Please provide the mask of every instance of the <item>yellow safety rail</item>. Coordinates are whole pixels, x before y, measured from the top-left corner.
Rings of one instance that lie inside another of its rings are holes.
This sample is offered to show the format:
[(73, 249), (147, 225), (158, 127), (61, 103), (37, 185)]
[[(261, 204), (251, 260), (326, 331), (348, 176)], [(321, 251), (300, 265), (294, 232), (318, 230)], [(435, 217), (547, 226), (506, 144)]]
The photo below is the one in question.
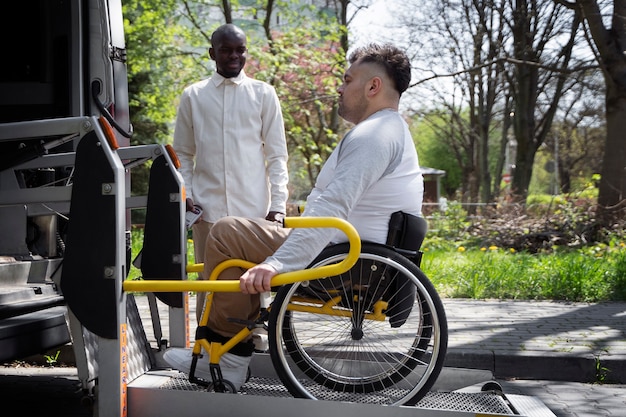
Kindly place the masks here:
[[(361, 249), (361, 241), (356, 229), (347, 221), (333, 217), (285, 217), (284, 222), (286, 228), (335, 228), (344, 232), (348, 238), (349, 244), (349, 251), (345, 259), (336, 264), (326, 265), (314, 268), (283, 273), (275, 276), (271, 282), (272, 287), (342, 274), (350, 269), (357, 262)], [(214, 269), (209, 280), (131, 280), (123, 282), (123, 290), (127, 292), (179, 292), (190, 291), (213, 292), (240, 292), (239, 280), (216, 280), (217, 276), (224, 270), (231, 267), (241, 267), (247, 269), (255, 265), (251, 262), (239, 259), (233, 259), (222, 262)], [(203, 268), (202, 264), (196, 264), (191, 268), (187, 268), (187, 272), (200, 272)]]

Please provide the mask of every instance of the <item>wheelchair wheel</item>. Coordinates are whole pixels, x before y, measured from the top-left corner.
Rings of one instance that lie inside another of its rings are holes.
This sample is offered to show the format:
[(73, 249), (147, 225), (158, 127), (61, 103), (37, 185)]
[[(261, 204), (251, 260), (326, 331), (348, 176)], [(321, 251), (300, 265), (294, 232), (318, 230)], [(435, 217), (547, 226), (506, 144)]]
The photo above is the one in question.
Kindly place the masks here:
[[(270, 310), (269, 327), (270, 356), (280, 379), (292, 395), (301, 398), (360, 402), (390, 405), (414, 405), (425, 395), (435, 382), (443, 366), (447, 345), (447, 325), (443, 305), (433, 286), (421, 270), (409, 260), (387, 246), (363, 242), (360, 258), (351, 270), (341, 275), (284, 286), (279, 289)], [(309, 267), (315, 267), (339, 262), (345, 257), (348, 250), (347, 243), (326, 248)]]

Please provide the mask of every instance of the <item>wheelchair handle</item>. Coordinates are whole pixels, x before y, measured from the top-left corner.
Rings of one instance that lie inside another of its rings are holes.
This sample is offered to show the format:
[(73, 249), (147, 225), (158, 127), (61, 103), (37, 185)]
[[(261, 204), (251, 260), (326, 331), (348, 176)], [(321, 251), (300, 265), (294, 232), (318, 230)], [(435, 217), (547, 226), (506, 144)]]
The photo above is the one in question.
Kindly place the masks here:
[[(350, 269), (357, 262), (361, 249), (361, 241), (357, 231), (350, 223), (342, 219), (333, 217), (284, 217), (284, 226), (290, 228), (335, 228), (345, 232), (349, 242), (349, 250), (347, 256), (339, 263), (278, 274), (271, 279), (271, 286), (278, 286), (342, 274)], [(213, 292), (240, 292), (239, 280), (217, 280), (218, 275), (226, 269), (233, 267), (248, 269), (257, 264), (240, 259), (232, 259), (220, 263), (212, 272), (208, 280), (158, 280), (126, 281), (122, 284), (124, 291), (147, 292), (177, 292), (190, 291)], [(203, 272), (204, 264), (193, 264), (186, 267), (187, 272)]]

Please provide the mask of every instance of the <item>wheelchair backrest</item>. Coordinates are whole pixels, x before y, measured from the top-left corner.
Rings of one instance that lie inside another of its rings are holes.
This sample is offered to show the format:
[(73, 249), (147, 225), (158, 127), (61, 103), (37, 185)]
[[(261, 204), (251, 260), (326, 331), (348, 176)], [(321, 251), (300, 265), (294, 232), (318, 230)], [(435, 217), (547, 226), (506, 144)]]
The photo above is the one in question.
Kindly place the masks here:
[(410, 258), (419, 254), (421, 246), (424, 240), (428, 227), (427, 221), (422, 217), (416, 216), (399, 211), (392, 214), (390, 218), (388, 235), (386, 244), (401, 251), (398, 252), (408, 251), (416, 253), (412, 256), (407, 256)]

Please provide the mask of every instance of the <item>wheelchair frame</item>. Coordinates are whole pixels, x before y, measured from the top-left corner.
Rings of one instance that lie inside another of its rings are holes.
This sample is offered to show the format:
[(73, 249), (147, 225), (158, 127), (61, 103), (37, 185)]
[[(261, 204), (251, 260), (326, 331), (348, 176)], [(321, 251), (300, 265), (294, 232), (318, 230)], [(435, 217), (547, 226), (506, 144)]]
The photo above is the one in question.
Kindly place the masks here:
[[(383, 245), (374, 246), (373, 252), (390, 251), (385, 255), (380, 255), (378, 262), (395, 262), (394, 270), (398, 269), (408, 276), (416, 276), (412, 283), (419, 287), (419, 297), (426, 299), (426, 310), (433, 321), (426, 330), (420, 329), (415, 340), (426, 339), (417, 347), (410, 344), (402, 348), (408, 349), (401, 359), (390, 361), (384, 358), (376, 366), (384, 369), (367, 376), (368, 384), (362, 384), (359, 376), (337, 375), (319, 377), (323, 391), (340, 381), (341, 391), (350, 391), (349, 395), (370, 394), (377, 391), (385, 390), (399, 382), (405, 383), (403, 378), (419, 365), (425, 368), (424, 376), (417, 379), (414, 387), (405, 387), (402, 394), (391, 394), (382, 403), (392, 405), (415, 404), (434, 383), (442, 368), (447, 344), (447, 327), (443, 306), (430, 282), (413, 261), (394, 248)], [(269, 323), (270, 333), (270, 352), (274, 366), (283, 382), (295, 397), (322, 399), (324, 394), (319, 394), (299, 383), (281, 349), (282, 334), (291, 332), (286, 328), (276, 329), (275, 323), (284, 319), (272, 313), (273, 305), (262, 305), (258, 318), (224, 343), (209, 341), (205, 338), (196, 338), (192, 352), (193, 357), (189, 378), (190, 382), (212, 388), (217, 392), (235, 392), (231, 383), (222, 379), (219, 363), (221, 357), (239, 343), (247, 339), (255, 328), (264, 327)], [(313, 268), (276, 275), (272, 280), (272, 287), (279, 287), (277, 294), (286, 291), (292, 286), (306, 285), (313, 280), (319, 280), (348, 273), (360, 259), (362, 244), (357, 232), (349, 223), (336, 218), (287, 217), (285, 221), (285, 227), (336, 227), (347, 235), (349, 244), (347, 250), (331, 262), (319, 264)], [(124, 291), (207, 291), (207, 301), (199, 326), (207, 325), (214, 292), (239, 292), (239, 281), (216, 280), (225, 269), (236, 267), (248, 269), (255, 264), (238, 258), (218, 264), (207, 281), (128, 281), (124, 283)], [(298, 313), (342, 320), (346, 322), (354, 321), (354, 310), (340, 306), (342, 297), (333, 297), (323, 302), (300, 296), (284, 301), (290, 305), (281, 309), (282, 316)], [(389, 302), (382, 300), (378, 300), (360, 317), (361, 322), (375, 321), (384, 326)], [(209, 352), (209, 362), (213, 381), (206, 381), (195, 376), (196, 363), (202, 356), (202, 350)], [(303, 348), (297, 347), (298, 355), (304, 357), (307, 364), (325, 374), (331, 373)], [(187, 265), (187, 272), (200, 272), (204, 268), (202, 264)], [(364, 243), (369, 249), (373, 244)], [(430, 347), (431, 337), (435, 340)]]

